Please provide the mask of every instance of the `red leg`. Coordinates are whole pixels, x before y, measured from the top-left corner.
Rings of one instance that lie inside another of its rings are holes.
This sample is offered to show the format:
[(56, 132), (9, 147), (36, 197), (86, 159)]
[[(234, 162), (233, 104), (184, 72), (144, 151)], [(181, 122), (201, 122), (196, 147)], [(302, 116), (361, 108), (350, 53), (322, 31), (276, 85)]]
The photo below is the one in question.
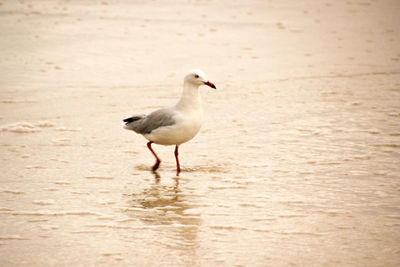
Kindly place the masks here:
[(179, 176), (180, 170), (180, 165), (178, 155), (178, 145), (176, 145), (175, 150), (175, 154), (174, 152), (176, 161), (177, 169), (177, 176)]
[(147, 146), (156, 159), (156, 162), (152, 168), (153, 171), (157, 170), (161, 162), (161, 161), (153, 150), (151, 146), (151, 145), (153, 142), (151, 141), (147, 143)]

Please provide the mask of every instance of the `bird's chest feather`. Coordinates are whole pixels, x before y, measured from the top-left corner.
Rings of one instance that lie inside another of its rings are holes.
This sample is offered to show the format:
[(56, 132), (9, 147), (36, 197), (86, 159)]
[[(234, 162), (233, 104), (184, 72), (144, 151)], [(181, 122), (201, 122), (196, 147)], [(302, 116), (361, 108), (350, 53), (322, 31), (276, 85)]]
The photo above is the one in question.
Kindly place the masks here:
[(201, 110), (198, 110), (200, 111), (187, 113), (183, 115), (182, 116), (179, 124), (180, 124), (182, 131), (181, 135), (182, 134), (192, 138), (200, 130), (203, 120), (203, 114)]

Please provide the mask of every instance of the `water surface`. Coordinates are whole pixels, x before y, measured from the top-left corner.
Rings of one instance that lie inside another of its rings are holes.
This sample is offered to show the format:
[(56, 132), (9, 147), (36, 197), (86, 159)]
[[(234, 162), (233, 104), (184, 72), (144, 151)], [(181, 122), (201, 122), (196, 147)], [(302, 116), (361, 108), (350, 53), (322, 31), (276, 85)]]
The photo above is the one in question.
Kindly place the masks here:
[[(317, 3), (306, 1), (301, 3), (277, 2), (216, 3), (205, 1), (190, 5), (153, 3), (145, 4), (113, 1), (76, 3), (20, 2), (0, 4), (3, 38), (1, 43), (0, 132), (0, 265), (5, 266), (95, 266), (398, 266), (400, 262), (400, 60), (397, 1)], [(202, 89), (206, 120), (197, 138), (180, 147), (182, 174), (176, 177), (173, 147), (153, 146), (163, 161), (157, 174), (149, 171), (154, 159), (146, 147), (146, 139), (122, 129), (121, 118), (174, 104), (179, 97), (182, 78), (186, 71), (194, 67), (203, 69), (219, 90)]]

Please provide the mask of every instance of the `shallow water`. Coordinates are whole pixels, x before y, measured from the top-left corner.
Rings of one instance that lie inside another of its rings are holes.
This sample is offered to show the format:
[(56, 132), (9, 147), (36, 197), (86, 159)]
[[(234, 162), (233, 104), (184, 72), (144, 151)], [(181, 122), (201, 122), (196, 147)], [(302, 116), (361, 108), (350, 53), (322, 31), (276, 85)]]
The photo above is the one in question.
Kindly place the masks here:
[[(0, 138), (1, 152), (0, 207), (0, 266), (94, 265), (113, 266), (398, 266), (400, 262), (400, 61), (398, 18), (392, 14), (399, 4), (390, 1), (357, 3), (349, 1), (336, 3), (288, 2), (209, 3), (205, 1), (192, 5), (114, 2), (75, 4), (67, 2), (56, 5), (46, 0), (31, 4), (22, 2), (1, 4), (0, 28), (7, 36), (0, 44), (2, 70), (0, 96)], [(153, 146), (163, 161), (157, 174), (149, 171), (154, 159), (146, 147), (144, 138), (122, 129), (120, 122), (124, 117), (173, 104), (179, 96), (182, 76), (192, 67), (200, 67), (217, 86), (217, 91), (202, 88), (206, 118), (199, 136), (180, 148), (182, 174), (176, 177), (173, 147)]]

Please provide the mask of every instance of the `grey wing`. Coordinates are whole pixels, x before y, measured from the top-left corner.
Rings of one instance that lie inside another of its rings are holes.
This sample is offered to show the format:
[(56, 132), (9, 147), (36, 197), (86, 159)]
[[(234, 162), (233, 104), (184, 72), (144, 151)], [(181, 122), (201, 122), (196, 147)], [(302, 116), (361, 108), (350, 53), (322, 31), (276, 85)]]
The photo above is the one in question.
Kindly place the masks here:
[(175, 120), (174, 118), (175, 112), (170, 109), (166, 108), (167, 109), (161, 109), (153, 112), (146, 116), (144, 116), (139, 119), (132, 121), (134, 122), (128, 123), (124, 128), (129, 129), (134, 131), (140, 134), (148, 134), (152, 132), (154, 130), (160, 127), (173, 125), (175, 124)]

